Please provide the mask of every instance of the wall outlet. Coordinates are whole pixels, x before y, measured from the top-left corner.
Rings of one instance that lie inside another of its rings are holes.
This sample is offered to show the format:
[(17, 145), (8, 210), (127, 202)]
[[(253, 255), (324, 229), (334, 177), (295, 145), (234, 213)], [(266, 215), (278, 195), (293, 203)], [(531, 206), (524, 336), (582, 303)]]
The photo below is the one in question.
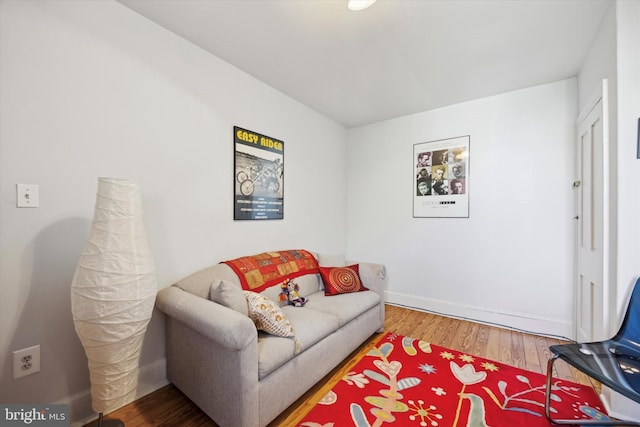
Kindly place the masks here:
[(34, 184), (16, 184), (16, 201), (17, 207), (30, 208), (35, 208), (39, 207), (39, 186)]
[(13, 351), (13, 379), (17, 379), (29, 375), (36, 373), (40, 371), (40, 345), (36, 345), (31, 347), (15, 351)]

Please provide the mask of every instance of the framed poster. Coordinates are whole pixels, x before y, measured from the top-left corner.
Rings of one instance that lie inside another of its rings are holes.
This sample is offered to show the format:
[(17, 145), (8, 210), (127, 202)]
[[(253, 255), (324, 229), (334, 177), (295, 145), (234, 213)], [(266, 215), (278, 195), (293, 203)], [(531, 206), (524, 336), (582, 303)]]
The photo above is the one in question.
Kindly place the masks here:
[(470, 135), (458, 137), (422, 143), (414, 144), (413, 151), (413, 166), (414, 170), (413, 191), (413, 217), (446, 217), (469, 218), (469, 185)]
[(284, 142), (258, 133), (234, 126), (234, 145), (235, 149), (234, 164), (234, 220), (248, 220), (283, 219)]

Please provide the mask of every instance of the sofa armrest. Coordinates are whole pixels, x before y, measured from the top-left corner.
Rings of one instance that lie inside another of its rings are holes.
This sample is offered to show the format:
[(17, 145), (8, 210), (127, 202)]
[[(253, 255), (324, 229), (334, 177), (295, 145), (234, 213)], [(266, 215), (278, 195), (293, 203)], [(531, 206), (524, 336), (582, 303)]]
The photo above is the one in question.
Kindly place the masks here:
[(159, 291), (156, 300), (157, 307), (167, 315), (181, 322), (220, 345), (232, 350), (240, 351), (251, 344), (255, 345), (257, 338), (257, 332), (254, 323), (245, 315), (214, 302), (189, 293), (175, 286), (170, 286)]
[(260, 411), (259, 402), (257, 329), (249, 317), (205, 298), (190, 293), (176, 286), (171, 286), (160, 291), (156, 299), (156, 306), (167, 315), (167, 375), (169, 380), (219, 425), (231, 427), (253, 427), (258, 425)]
[(386, 269), (383, 264), (371, 263), (365, 263), (359, 262), (359, 274), (364, 286), (380, 294), (384, 299), (384, 293), (387, 286), (387, 280)]
[(376, 292), (380, 297), (380, 319), (381, 323), (378, 332), (381, 333), (384, 331), (385, 315), (385, 292), (387, 288), (387, 275), (385, 266), (382, 264), (357, 262), (347, 262), (348, 265), (357, 263), (359, 266), (359, 274), (362, 281), (363, 285), (372, 291)]

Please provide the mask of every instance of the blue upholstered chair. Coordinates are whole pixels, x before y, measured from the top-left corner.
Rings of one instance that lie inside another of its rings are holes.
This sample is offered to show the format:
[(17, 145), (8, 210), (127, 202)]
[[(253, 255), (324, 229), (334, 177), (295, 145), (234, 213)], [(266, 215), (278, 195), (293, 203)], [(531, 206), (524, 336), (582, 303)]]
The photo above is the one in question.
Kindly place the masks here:
[(602, 420), (584, 421), (552, 419), (550, 415), (551, 409), (551, 387), (553, 367), (553, 363), (559, 358), (575, 368), (598, 381), (605, 386), (636, 402), (640, 403), (640, 279), (638, 279), (634, 287), (623, 322), (617, 334), (611, 339), (605, 341), (551, 346), (552, 355), (547, 364), (547, 374), (545, 408), (545, 413), (550, 422), (554, 424), (571, 425), (595, 425), (600, 426), (611, 425), (640, 426), (640, 422), (634, 421), (612, 420)]

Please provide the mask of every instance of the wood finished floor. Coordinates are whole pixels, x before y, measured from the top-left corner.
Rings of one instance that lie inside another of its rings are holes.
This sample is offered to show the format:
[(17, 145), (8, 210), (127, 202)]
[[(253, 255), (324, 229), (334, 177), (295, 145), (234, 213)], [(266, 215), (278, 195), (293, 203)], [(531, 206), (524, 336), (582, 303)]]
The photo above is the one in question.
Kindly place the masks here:
[[(434, 344), (480, 357), (497, 361), (531, 371), (544, 374), (546, 370), (546, 362), (550, 354), (548, 347), (563, 342), (556, 339), (534, 335), (408, 309), (390, 305), (386, 305), (385, 331), (390, 331), (403, 335), (428, 341)], [(147, 426), (178, 426), (191, 427), (200, 426), (217, 427), (214, 422), (172, 385), (168, 385), (116, 411), (105, 418), (120, 418), (128, 427)], [(349, 370), (363, 354), (367, 352), (382, 335), (377, 334), (364, 344), (349, 357), (270, 424), (269, 427), (293, 427)], [(555, 365), (557, 369), (556, 377), (599, 388), (598, 384), (590, 382), (588, 377), (559, 361)]]

